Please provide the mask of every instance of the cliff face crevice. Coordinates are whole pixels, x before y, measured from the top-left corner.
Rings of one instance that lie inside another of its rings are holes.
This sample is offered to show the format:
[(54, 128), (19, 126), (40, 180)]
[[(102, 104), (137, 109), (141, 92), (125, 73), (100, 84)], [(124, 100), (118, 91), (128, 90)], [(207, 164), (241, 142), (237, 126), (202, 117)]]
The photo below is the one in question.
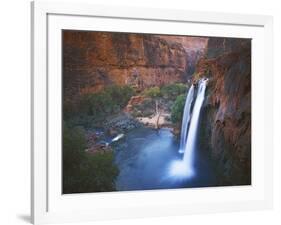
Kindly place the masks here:
[(222, 185), (243, 184), (251, 184), (251, 41), (247, 39), (243, 40), (239, 39), (211, 38), (208, 43), (206, 56), (198, 63), (196, 71), (201, 76), (205, 76), (209, 77), (209, 82), (207, 91), (205, 105), (202, 114), (201, 130), (200, 137), (203, 148), (209, 150), (211, 156), (214, 160), (216, 167), (219, 172), (220, 182)]
[(143, 34), (130, 34), (97, 32), (89, 32), (63, 31), (63, 60), (64, 94), (65, 98), (74, 98), (80, 95), (100, 91), (106, 86), (111, 84), (124, 85), (131, 85), (141, 90), (147, 87), (163, 85), (176, 82), (183, 82), (186, 78), (188, 63), (186, 52), (183, 46), (178, 43), (171, 43), (156, 36)]

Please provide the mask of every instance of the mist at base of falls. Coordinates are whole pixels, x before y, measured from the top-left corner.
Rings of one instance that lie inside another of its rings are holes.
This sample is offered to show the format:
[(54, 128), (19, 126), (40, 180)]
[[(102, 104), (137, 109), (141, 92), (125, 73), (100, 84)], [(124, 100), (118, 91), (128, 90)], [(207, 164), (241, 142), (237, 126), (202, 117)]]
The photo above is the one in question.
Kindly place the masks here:
[(185, 179), (192, 178), (194, 176), (194, 172), (193, 168), (186, 164), (185, 161), (181, 160), (177, 160), (172, 162), (169, 169), (168, 176), (172, 179)]
[(198, 152), (195, 157), (194, 170), (194, 177), (187, 179), (183, 177), (175, 176), (170, 175), (171, 162), (176, 162), (181, 160), (183, 155), (178, 153), (179, 145), (179, 140), (174, 139), (174, 136), (169, 128), (162, 128), (157, 131), (157, 130), (149, 128), (139, 128), (133, 130), (126, 135), (118, 145), (116, 150), (115, 161), (120, 171), (116, 181), (117, 190), (122, 191), (142, 190), (165, 189), (197, 187), (207, 187), (216, 185), (216, 177), (211, 165), (211, 161), (204, 153)]

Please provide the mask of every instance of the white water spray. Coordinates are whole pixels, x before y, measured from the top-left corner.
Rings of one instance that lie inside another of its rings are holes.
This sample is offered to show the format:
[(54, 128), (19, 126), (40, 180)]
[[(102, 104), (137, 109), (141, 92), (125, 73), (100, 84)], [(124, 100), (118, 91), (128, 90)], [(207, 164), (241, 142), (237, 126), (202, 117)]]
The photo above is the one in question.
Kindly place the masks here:
[(111, 142), (115, 142), (119, 140), (124, 137), (124, 134), (118, 134), (117, 136), (113, 138)]
[(180, 153), (184, 153), (185, 149), (186, 142), (187, 138), (187, 135), (188, 127), (191, 115), (191, 105), (193, 101), (194, 95), (194, 85), (192, 85), (189, 90), (187, 95), (185, 103), (183, 116), (182, 121), (181, 132), (180, 143), (180, 147), (179, 151)]
[[(182, 127), (181, 133), (181, 144), (183, 141), (183, 146), (180, 147), (180, 151), (184, 148), (184, 155), (182, 160), (173, 162), (173, 163), (170, 169), (170, 175), (179, 177), (188, 178), (194, 176), (194, 172), (193, 165), (195, 146), (197, 137), (197, 131), (200, 115), (201, 108), (205, 97), (205, 92), (208, 79), (202, 78), (198, 83), (198, 87), (197, 94), (194, 106), (192, 111), (191, 120), (187, 116), (184, 120), (188, 119), (188, 121), (183, 121), (183, 125), (184, 123), (186, 127)], [(185, 106), (184, 110), (184, 114), (188, 112), (185, 112), (188, 109), (190, 115), (190, 107)], [(186, 99), (186, 103), (191, 105), (192, 101), (189, 103), (190, 99)], [(189, 119), (190, 120), (190, 124), (188, 128), (188, 125)], [(187, 136), (185, 136), (185, 132), (187, 132)], [(188, 129), (188, 133), (186, 130)]]

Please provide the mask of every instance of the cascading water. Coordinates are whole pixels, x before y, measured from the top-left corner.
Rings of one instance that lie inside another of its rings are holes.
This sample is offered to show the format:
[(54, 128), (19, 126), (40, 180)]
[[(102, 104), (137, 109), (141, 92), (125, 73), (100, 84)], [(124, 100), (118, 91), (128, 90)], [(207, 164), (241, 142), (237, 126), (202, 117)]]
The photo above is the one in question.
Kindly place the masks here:
[(194, 85), (192, 85), (189, 90), (186, 98), (184, 110), (182, 121), (181, 132), (180, 142), (180, 146), (179, 153), (184, 153), (185, 149), (186, 142), (187, 138), (187, 135), (188, 127), (191, 115), (191, 105), (193, 101), (194, 95)]
[[(197, 131), (200, 115), (201, 108), (204, 100), (206, 87), (208, 79), (204, 78), (198, 82), (197, 94), (194, 106), (192, 111), (191, 118), (187, 116), (183, 116), (183, 123), (185, 127), (182, 126), (181, 135), (181, 144), (183, 141), (183, 146), (180, 146), (180, 151), (184, 148), (184, 155), (182, 160), (173, 162), (170, 169), (170, 176), (174, 176), (186, 178), (191, 178), (194, 174), (193, 165), (195, 145), (196, 143)], [(184, 114), (190, 114), (190, 106), (185, 105)], [(186, 99), (186, 104), (191, 104), (193, 100)], [(190, 89), (194, 89), (193, 84)], [(188, 125), (190, 119), (190, 123), (188, 127)], [(189, 90), (188, 96), (190, 94)], [(186, 132), (188, 133), (186, 137)], [(188, 119), (188, 121), (185, 120)]]
[(207, 81), (207, 79), (203, 79), (199, 81), (199, 83), (198, 90), (196, 100), (193, 109), (192, 116), (188, 132), (187, 141), (186, 141), (184, 154), (183, 161), (187, 166), (187, 170), (188, 170), (190, 174), (193, 174), (193, 156), (195, 148), (197, 132), (201, 108), (204, 100), (206, 87)]

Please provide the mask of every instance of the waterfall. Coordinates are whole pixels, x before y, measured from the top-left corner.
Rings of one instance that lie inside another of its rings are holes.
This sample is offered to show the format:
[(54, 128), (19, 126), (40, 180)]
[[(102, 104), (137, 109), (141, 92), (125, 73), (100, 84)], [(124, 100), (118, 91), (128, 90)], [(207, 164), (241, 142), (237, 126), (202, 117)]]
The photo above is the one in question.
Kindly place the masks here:
[(186, 142), (187, 138), (187, 135), (188, 127), (191, 115), (191, 105), (193, 101), (194, 95), (194, 85), (192, 85), (189, 90), (187, 95), (185, 103), (183, 116), (182, 121), (181, 132), (180, 143), (180, 147), (179, 151), (180, 153), (184, 153), (185, 149)]
[[(184, 109), (184, 113), (182, 125), (180, 145), (180, 152), (184, 151), (183, 160), (173, 162), (173, 163), (170, 169), (170, 175), (175, 176), (186, 177), (184, 178), (192, 177), (194, 174), (193, 166), (194, 154), (197, 136), (197, 131), (200, 115), (201, 108), (204, 100), (206, 87), (208, 79), (202, 78), (198, 83), (197, 93), (195, 103), (191, 112), (191, 105), (193, 100), (192, 96), (191, 99), (187, 99), (190, 97), (189, 94), (193, 96), (194, 89), (193, 84), (191, 87), (187, 97)], [(190, 125), (189, 123), (190, 120)]]
[(185, 165), (186, 164), (187, 165), (187, 169), (192, 175), (193, 171), (193, 156), (195, 148), (197, 132), (201, 108), (204, 100), (206, 87), (207, 81), (207, 79), (201, 79), (199, 82), (196, 100), (193, 108), (192, 115), (188, 132), (188, 134), (185, 145), (184, 155), (183, 160)]

